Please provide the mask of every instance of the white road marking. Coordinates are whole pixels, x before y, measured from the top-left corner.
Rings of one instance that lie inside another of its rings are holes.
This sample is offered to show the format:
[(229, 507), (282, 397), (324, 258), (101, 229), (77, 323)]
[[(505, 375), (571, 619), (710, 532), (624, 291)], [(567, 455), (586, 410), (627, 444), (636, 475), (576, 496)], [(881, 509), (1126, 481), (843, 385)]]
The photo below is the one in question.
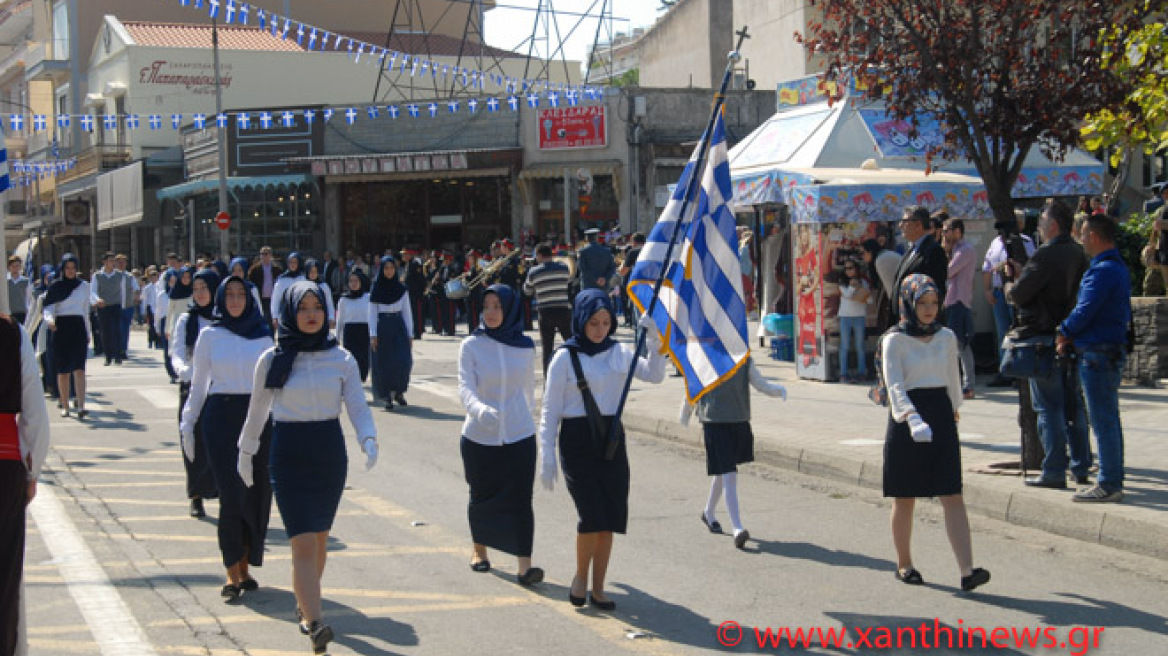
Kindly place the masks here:
[(156, 656), (157, 652), (151, 646), (142, 629), (95, 558), (78, 533), (51, 485), (39, 486), (37, 497), (28, 507), (58, 568), (102, 653), (108, 656)]
[(844, 440), (839, 443), (841, 444), (851, 446), (864, 446), (883, 445), (885, 440), (880, 439), (860, 438), (854, 439)]
[(159, 409), (168, 410), (177, 410), (179, 407), (179, 397), (176, 389), (137, 389), (138, 393), (147, 401)]

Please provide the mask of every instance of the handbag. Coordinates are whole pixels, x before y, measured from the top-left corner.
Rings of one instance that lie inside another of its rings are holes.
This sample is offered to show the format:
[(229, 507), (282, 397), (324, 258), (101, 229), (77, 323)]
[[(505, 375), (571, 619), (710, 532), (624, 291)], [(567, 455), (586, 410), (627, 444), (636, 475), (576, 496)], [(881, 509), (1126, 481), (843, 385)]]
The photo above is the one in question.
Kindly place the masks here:
[(601, 413), (584, 375), (578, 353), (573, 349), (569, 349), (573, 369), (577, 379), (577, 384), (582, 396), (590, 428), (592, 445), (597, 456), (605, 461), (612, 461), (620, 444), (624, 439), (624, 430), (623, 425), (618, 419), (615, 423), (616, 430), (613, 435), (609, 435), (611, 425)]
[(1023, 339), (1008, 336), (1003, 339), (1001, 360), (999, 370), (1001, 376), (1013, 378), (1047, 378), (1054, 372), (1056, 356), (1055, 341), (1054, 336), (1039, 336)]

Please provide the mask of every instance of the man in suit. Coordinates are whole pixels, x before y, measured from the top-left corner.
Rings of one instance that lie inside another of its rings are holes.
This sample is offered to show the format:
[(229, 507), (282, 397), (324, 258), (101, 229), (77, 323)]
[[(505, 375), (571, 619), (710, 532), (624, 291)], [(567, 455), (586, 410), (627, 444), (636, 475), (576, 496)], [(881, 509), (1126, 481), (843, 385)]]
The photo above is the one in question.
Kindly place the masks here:
[[(899, 224), (907, 245), (908, 249), (897, 270), (895, 278), (897, 294), (904, 279), (911, 274), (919, 273), (927, 275), (934, 281), (943, 294), (946, 288), (947, 281), (948, 259), (943, 247), (931, 236), (931, 217), (927, 209), (918, 206), (907, 208)], [(894, 302), (893, 307), (895, 312), (899, 314), (899, 302)]]
[(615, 261), (611, 250), (607, 247), (597, 243), (598, 229), (593, 228), (584, 232), (589, 243), (578, 253), (578, 267), (581, 290), (596, 288), (607, 291), (610, 285), (615, 269)]
[(252, 266), (247, 273), (247, 277), (260, 293), (261, 297), (261, 309), (266, 319), (271, 323), (271, 297), (276, 280), (284, 270), (273, 262), (272, 247), (264, 245), (260, 251), (260, 261)]

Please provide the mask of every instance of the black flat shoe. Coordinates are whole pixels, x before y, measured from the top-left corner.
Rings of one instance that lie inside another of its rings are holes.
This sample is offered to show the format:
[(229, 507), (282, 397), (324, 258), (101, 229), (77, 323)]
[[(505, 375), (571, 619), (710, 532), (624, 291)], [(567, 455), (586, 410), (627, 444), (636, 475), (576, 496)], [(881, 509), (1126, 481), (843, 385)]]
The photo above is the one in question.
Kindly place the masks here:
[(568, 598), (571, 604), (576, 607), (583, 607), (586, 602), (586, 597), (578, 597), (572, 594), (571, 590), (569, 588), (568, 594)]
[(240, 583), (238, 587), (245, 592), (256, 592), (259, 588), (259, 584), (254, 578), (250, 578)]
[(206, 516), (203, 502), (201, 498), (193, 498), (190, 500), (189, 511), (190, 516), (194, 518), (201, 518)]
[(897, 569), (896, 576), (897, 580), (909, 585), (923, 585), (924, 581), (922, 575), (914, 568), (910, 568), (906, 570)]
[(717, 520), (712, 521), (708, 520), (704, 512), (701, 515), (701, 521), (706, 526), (710, 533), (718, 534), (722, 534), (723, 532), (721, 525)]
[(986, 570), (982, 568), (974, 568), (969, 576), (963, 576), (961, 579), (961, 587), (963, 591), (971, 591), (989, 582), (991, 578), (990, 573)]
[(735, 547), (739, 549), (743, 549), (747, 542), (750, 538), (750, 533), (745, 529), (738, 533), (734, 537), (734, 541)]
[(240, 587), (232, 584), (225, 584), (221, 589), (220, 595), (225, 603), (232, 603), (236, 601), (240, 598), (242, 591)]
[(616, 606), (615, 602), (611, 600), (605, 601), (601, 601), (589, 594), (589, 603), (600, 610), (607, 611), (611, 611), (615, 610)]
[(399, 392), (400, 393), (395, 393), (394, 398), (395, 402), (400, 405), (404, 407), (409, 406), (405, 399), (404, 394)]
[(485, 559), (470, 563), (470, 567), (472, 571), (481, 573), (485, 573), (490, 571), (491, 567), (489, 560)]
[(532, 585), (542, 582), (544, 579), (544, 571), (538, 567), (530, 567), (527, 571), (517, 576), (518, 582), (522, 585), (530, 587)]
[(1055, 480), (1047, 479), (1041, 476), (1036, 476), (1032, 477), (1029, 477), (1024, 480), (1024, 484), (1029, 487), (1035, 487), (1051, 489), (1066, 489), (1067, 485), (1065, 479), (1061, 480)]
[(84, 409), (79, 409), (77, 412), (77, 418), (79, 419), (83, 419), (88, 416), (89, 412), (88, 410)]
[(328, 643), (334, 639), (334, 633), (330, 626), (323, 624), (321, 621), (317, 620), (312, 622), (309, 628), (309, 635), (313, 648), (314, 654), (323, 654), (327, 652)]

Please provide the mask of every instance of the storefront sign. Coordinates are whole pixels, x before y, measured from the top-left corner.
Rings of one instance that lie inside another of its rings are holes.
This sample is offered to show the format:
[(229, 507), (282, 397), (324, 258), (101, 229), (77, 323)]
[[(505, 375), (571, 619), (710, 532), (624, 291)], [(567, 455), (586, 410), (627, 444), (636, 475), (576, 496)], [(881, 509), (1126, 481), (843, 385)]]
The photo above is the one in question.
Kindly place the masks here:
[[(199, 95), (214, 95), (215, 85), (215, 72), (211, 62), (175, 62), (161, 59), (154, 61), (139, 70), (138, 83), (143, 86), (168, 87), (182, 90), (188, 93)], [(220, 84), (225, 89), (230, 88), (234, 78), (231, 64), (223, 64), (220, 68)], [(163, 90), (156, 90), (158, 94)]]
[(539, 149), (565, 149), (602, 148), (607, 146), (607, 131), (606, 108), (601, 105), (546, 109), (540, 110), (538, 117)]

